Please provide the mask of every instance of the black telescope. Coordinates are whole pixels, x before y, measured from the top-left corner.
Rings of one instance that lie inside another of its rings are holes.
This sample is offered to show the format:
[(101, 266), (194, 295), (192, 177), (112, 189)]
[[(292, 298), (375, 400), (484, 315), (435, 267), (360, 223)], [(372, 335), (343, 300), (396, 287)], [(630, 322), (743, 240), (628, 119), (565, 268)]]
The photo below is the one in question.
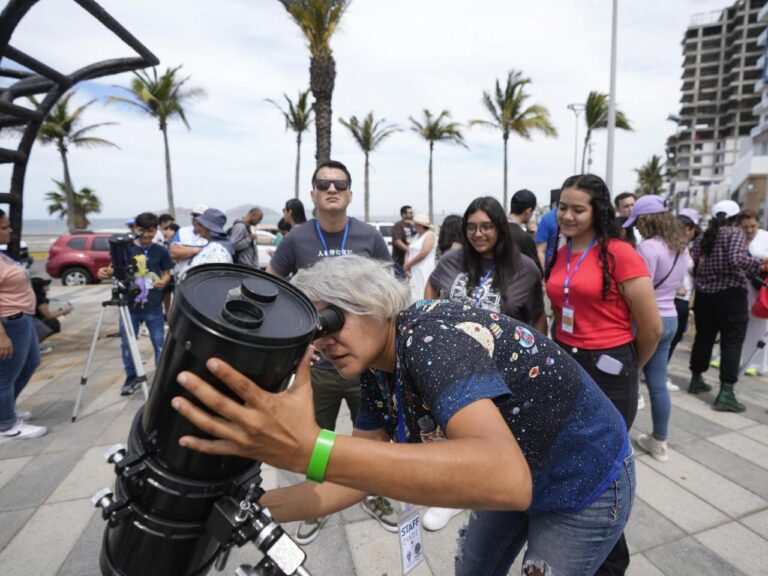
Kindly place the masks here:
[(149, 399), (137, 413), (131, 427), (126, 449), (119, 445), (111, 448), (106, 455), (117, 475), (114, 493), (105, 488), (92, 499), (108, 522), (104, 534), (99, 565), (104, 576), (204, 576), (216, 562), (220, 569), (231, 547), (253, 541), (265, 555), (260, 565), (240, 567), (241, 574), (307, 574), (301, 566), (306, 555), (257, 503), (262, 494), (259, 462), (237, 457), (202, 454), (179, 446), (178, 439), (185, 435), (210, 437), (171, 408), (172, 397), (185, 396), (199, 406), (203, 406), (175, 381), (181, 371), (191, 371), (239, 402), (231, 390), (206, 370), (205, 361), (214, 356), (228, 362), (267, 391), (281, 393), (314, 337), (341, 329), (345, 317), (338, 309), (329, 308), (319, 314), (305, 295), (285, 281), (254, 269), (237, 265), (211, 264), (193, 268), (178, 286), (169, 320), (170, 328), (152, 384)]

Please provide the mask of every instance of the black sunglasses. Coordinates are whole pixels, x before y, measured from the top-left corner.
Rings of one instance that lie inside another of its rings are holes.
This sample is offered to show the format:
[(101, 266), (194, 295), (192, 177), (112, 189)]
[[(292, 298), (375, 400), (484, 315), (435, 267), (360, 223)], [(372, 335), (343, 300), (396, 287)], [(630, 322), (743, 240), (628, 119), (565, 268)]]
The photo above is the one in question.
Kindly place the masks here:
[(349, 182), (346, 180), (338, 180), (320, 179), (316, 179), (314, 183), (315, 188), (320, 191), (325, 192), (329, 190), (332, 183), (336, 190), (340, 192), (346, 192), (349, 188)]

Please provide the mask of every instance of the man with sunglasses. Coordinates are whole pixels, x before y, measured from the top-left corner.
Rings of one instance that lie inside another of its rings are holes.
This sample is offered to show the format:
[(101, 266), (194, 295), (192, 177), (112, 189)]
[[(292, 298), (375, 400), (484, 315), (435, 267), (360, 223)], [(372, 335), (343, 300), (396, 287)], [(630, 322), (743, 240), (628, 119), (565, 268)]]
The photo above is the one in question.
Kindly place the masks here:
[[(316, 217), (291, 231), (279, 244), (266, 271), (280, 277), (286, 277), (325, 258), (353, 254), (391, 262), (390, 253), (382, 236), (374, 227), (347, 215), (347, 209), (352, 200), (351, 175), (344, 164), (332, 160), (319, 164), (312, 177), (311, 197), (316, 209)], [(341, 377), (331, 363), (323, 358), (312, 366), (312, 382), (316, 421), (323, 429), (334, 430), (342, 400), (346, 401), (354, 423), (360, 404), (360, 378), (345, 379)], [(397, 532), (397, 517), (390, 502), (382, 497), (371, 496), (362, 502), (363, 509), (377, 520), (388, 531)], [(314, 540), (325, 521), (325, 517), (301, 522), (297, 531), (296, 538), (299, 543), (306, 544)]]

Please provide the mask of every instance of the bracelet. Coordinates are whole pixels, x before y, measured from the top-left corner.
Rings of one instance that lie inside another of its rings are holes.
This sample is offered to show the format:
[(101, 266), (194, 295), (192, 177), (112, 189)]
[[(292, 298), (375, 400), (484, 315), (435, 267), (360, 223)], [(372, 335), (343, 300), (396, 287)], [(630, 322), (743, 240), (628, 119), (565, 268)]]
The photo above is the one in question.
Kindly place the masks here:
[(306, 478), (319, 483), (323, 482), (328, 463), (330, 459), (331, 453), (336, 437), (335, 433), (325, 429), (321, 429), (318, 435), (307, 467)]

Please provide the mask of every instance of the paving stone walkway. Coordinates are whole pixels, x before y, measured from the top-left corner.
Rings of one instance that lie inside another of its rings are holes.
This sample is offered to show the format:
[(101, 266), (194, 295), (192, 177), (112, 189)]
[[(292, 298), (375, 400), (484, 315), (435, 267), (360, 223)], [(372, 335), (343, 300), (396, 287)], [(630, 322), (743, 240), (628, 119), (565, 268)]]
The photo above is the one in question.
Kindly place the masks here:
[[(140, 393), (126, 399), (118, 394), (123, 377), (118, 338), (106, 336), (117, 331), (116, 310), (108, 310), (78, 421), (71, 423), (73, 406), (101, 302), (109, 297), (108, 285), (69, 288), (54, 286), (51, 295), (72, 302), (76, 311), (63, 320), (64, 332), (49, 339), (55, 351), (43, 357), (43, 362), (19, 401), (21, 409), (32, 411), (35, 423), (49, 426), (49, 434), (39, 439), (0, 444), (0, 575), (5, 576), (99, 576), (98, 557), (104, 523), (89, 501), (93, 493), (114, 482), (112, 468), (103, 461), (103, 452), (114, 443), (126, 441), (131, 419), (143, 400)], [(673, 393), (669, 462), (661, 465), (646, 455), (638, 455), (638, 498), (626, 534), (632, 554), (629, 576), (768, 575), (768, 377), (745, 377), (738, 387), (739, 397), (749, 408), (741, 415), (715, 412), (711, 409), (712, 393), (694, 397), (682, 392)], [(315, 576), (391, 576), (400, 573), (397, 536), (385, 531), (357, 506), (331, 517), (316, 541), (306, 547), (309, 571)], [(417, 576), (452, 574), (457, 530), (466, 519), (466, 511), (441, 532), (425, 534), (426, 562), (411, 573)], [(685, 386), (690, 341), (684, 340), (672, 362), (671, 379)], [(235, 550), (224, 573), (231, 574), (240, 562), (256, 563), (260, 556), (254, 547)], [(265, 487), (290, 484), (300, 477), (272, 469), (263, 470)], [(631, 437), (650, 429), (650, 409), (640, 411)], [(149, 341), (145, 336), (140, 342), (144, 359), (151, 359)], [(340, 431), (352, 429), (348, 417), (341, 418)], [(717, 376), (712, 370), (704, 377), (715, 385)], [(519, 575), (519, 565), (510, 573)]]

